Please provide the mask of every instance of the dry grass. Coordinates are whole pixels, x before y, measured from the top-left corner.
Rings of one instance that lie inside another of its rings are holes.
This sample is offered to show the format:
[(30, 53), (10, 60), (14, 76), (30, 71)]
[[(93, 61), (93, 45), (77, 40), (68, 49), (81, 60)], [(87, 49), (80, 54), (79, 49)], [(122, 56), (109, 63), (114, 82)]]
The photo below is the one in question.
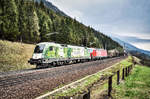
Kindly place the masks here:
[(3, 72), (15, 70), (19, 70), (31, 68), (32, 68), (36, 67), (31, 65), (28, 63), (28, 61), (32, 56), (35, 45), (21, 43), (6, 41), (0, 40), (0, 54), (1, 52), (0, 57), (0, 72)]

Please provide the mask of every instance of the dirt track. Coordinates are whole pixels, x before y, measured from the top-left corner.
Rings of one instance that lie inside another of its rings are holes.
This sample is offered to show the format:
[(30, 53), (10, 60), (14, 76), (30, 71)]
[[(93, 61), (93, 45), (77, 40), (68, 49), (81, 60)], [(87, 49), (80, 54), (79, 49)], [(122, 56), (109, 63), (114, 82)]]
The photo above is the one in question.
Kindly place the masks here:
[(114, 64), (120, 61), (126, 57), (121, 57), (119, 58), (107, 59), (99, 61), (94, 61), (83, 63), (76, 64), (64, 66), (59, 67), (51, 68), (36, 70), (30, 70), (15, 72), (9, 72), (8, 74), (6, 73), (0, 75), (0, 98), (3, 99), (10, 99), (15, 98), (20, 99), (24, 98), (25, 99), (29, 99), (34, 98), (40, 95), (43, 93), (50, 91), (59, 86), (62, 85), (70, 83), (86, 76), (97, 72)]

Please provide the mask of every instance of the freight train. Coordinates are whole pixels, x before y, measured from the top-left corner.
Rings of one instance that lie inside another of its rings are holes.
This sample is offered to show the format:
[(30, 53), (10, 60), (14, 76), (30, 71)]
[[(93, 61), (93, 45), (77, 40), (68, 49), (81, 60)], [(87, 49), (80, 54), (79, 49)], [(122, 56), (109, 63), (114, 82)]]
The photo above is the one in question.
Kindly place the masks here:
[(77, 46), (62, 44), (55, 43), (51, 42), (44, 42), (37, 44), (34, 50), (33, 56), (32, 57), (28, 62), (33, 65), (36, 65), (37, 68), (53, 66), (57, 66), (67, 64), (74, 63), (85, 62), (83, 61), (98, 60), (103, 59), (108, 57), (107, 50), (103, 49), (96, 48), (92, 48)]

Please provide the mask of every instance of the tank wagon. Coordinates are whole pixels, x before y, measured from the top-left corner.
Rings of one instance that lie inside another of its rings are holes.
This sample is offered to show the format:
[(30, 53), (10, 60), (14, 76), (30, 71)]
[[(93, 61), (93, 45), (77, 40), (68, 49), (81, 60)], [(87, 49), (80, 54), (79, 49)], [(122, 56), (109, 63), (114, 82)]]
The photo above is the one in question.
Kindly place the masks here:
[(71, 45), (61, 44), (50, 42), (45, 42), (37, 44), (34, 50), (34, 52), (31, 59), (28, 62), (33, 65), (35, 65), (38, 67), (36, 68), (42, 67), (55, 66), (62, 65), (70, 63), (75, 63), (87, 61), (100, 59), (108, 57), (107, 56), (107, 51), (105, 49), (91, 48), (83, 47), (79, 46), (75, 46)]

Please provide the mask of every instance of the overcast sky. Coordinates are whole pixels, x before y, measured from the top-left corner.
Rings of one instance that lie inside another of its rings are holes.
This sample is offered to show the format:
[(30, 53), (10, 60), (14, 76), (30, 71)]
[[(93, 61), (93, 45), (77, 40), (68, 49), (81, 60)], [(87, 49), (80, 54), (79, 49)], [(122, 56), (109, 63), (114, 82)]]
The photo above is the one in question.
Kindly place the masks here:
[(150, 51), (150, 0), (47, 0), (51, 2), (68, 15), (72, 17), (85, 24), (85, 25), (89, 25), (98, 30), (110, 36), (112, 36), (120, 38), (122, 40), (132, 44), (139, 48), (143, 49), (148, 50)]

